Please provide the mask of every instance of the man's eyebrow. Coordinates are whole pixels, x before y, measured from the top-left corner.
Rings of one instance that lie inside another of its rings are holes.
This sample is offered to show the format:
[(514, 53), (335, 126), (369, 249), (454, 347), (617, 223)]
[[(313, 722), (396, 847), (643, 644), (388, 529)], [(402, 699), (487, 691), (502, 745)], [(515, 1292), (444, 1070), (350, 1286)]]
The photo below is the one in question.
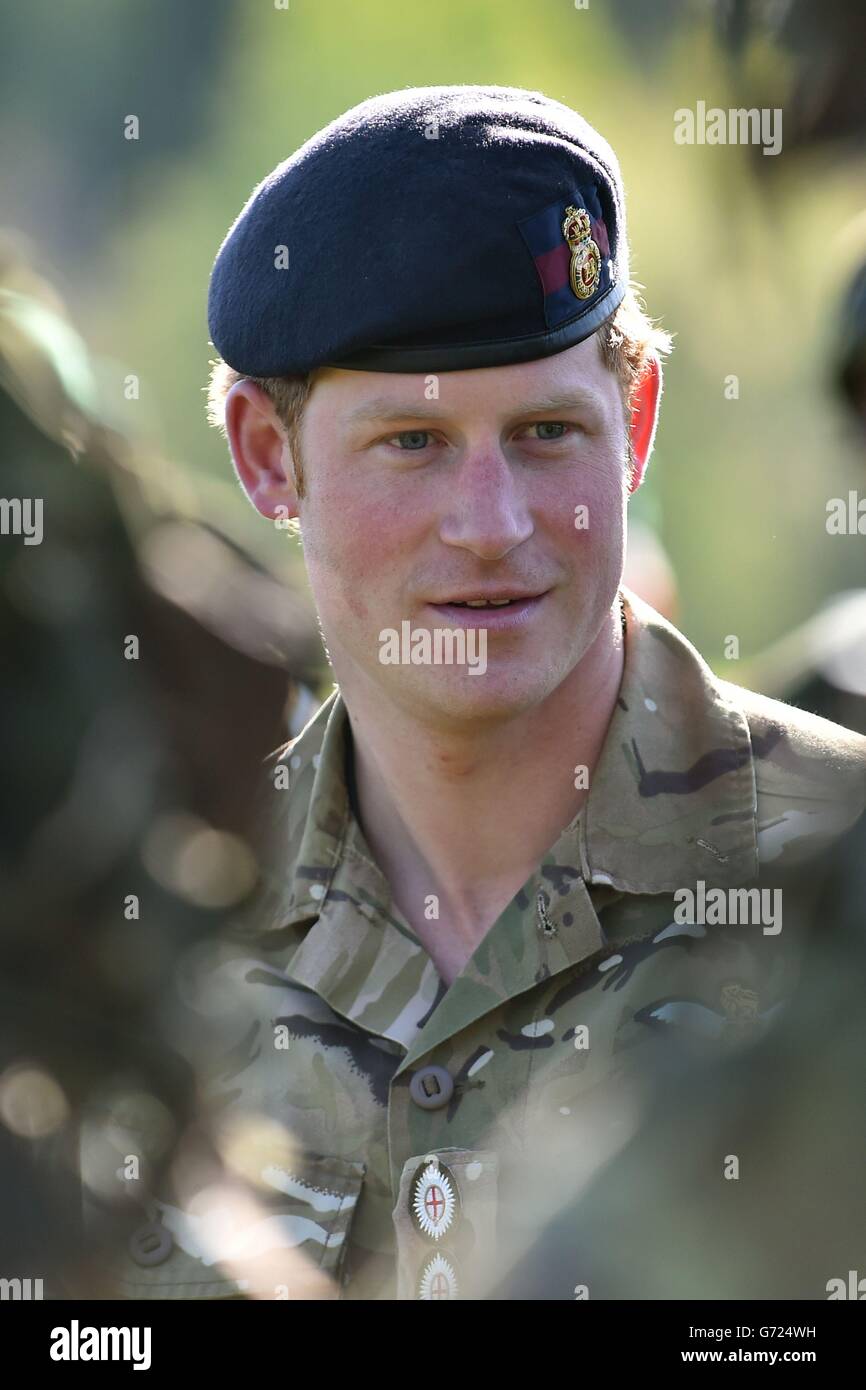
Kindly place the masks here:
[(408, 418), (417, 418), (442, 419), (442, 411), (416, 401), (409, 403), (394, 402), (391, 398), (373, 398), (349, 413), (344, 419), (347, 424), (373, 420), (383, 422)]
[(600, 400), (599, 396), (591, 390), (578, 388), (573, 391), (548, 395), (524, 402), (514, 410), (512, 414), (534, 414), (544, 412), (564, 411), (589, 407), (598, 407)]
[[(445, 412), (440, 408), (416, 401), (406, 403), (396, 402), (389, 398), (373, 398), (349, 413), (345, 420), (348, 425), (368, 421), (387, 422), (410, 418), (437, 420), (442, 419)], [(590, 390), (577, 390), (566, 393), (549, 395), (524, 402), (510, 409), (509, 416), (525, 415), (595, 407), (599, 404), (599, 397)]]

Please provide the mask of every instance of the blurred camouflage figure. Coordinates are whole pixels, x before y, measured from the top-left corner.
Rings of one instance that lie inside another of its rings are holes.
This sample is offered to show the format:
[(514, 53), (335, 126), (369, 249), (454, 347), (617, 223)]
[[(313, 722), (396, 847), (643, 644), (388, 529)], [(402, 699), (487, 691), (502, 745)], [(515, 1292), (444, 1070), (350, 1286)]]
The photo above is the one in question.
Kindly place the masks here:
[[(859, 58), (866, 44), (866, 13), (858, 0), (828, 0), (817, 6), (810, 0), (713, 0), (696, 7), (692, 0), (669, 0), (650, 6), (639, 0), (614, 0), (610, 12), (632, 44), (635, 60), (644, 70), (648, 62), (660, 62), (668, 48), (694, 23), (711, 23), (719, 46), (729, 59), (728, 72), (740, 101), (750, 108), (784, 104), (786, 149), (792, 152), (823, 155), (829, 146), (858, 152), (866, 132), (866, 99)], [(755, 158), (755, 171), (769, 179), (779, 170), (776, 160)], [(760, 53), (770, 50), (782, 58), (777, 64), (754, 61)]]
[[(5, 653), (4, 708), (0, 731), (3, 771), (0, 963), (0, 1278), (41, 1281), (46, 1295), (111, 1295), (108, 1252), (144, 1221), (147, 1190), (194, 1114), (194, 1084), (188, 1068), (167, 1043), (159, 1015), (170, 977), (190, 945), (214, 930), (255, 881), (255, 864), (245, 838), (262, 758), (294, 730), (311, 697), (294, 677), (315, 680), (320, 648), (314, 628), (287, 590), (202, 516), (180, 508), (165, 464), (143, 456), (102, 422), (86, 351), (49, 285), (29, 268), (11, 239), (0, 244), (0, 419), (3, 533), (0, 537), (0, 599)], [(92, 1189), (81, 1190), (81, 1146), (109, 1155)]]
[[(811, 618), (776, 642), (749, 665), (749, 679), (764, 691), (866, 736), (866, 587), (833, 594)], [(854, 447), (860, 451), (866, 480), (866, 266), (864, 262), (846, 288), (838, 317), (837, 340), (830, 384), (846, 411), (847, 419), (854, 432)], [(860, 535), (866, 537), (866, 486), (837, 501), (844, 506), (846, 530), (854, 522)]]
[(866, 1210), (861, 1189), (866, 1153), (866, 820), (863, 816), (832, 852), (806, 870), (802, 887), (810, 890), (809, 932), (798, 986), (765, 1033), (730, 1061), (704, 1062), (661, 1080), (639, 1132), (571, 1206), (563, 1206), (490, 1295), (500, 1299), (747, 1299), (863, 1300), (866, 1295)]

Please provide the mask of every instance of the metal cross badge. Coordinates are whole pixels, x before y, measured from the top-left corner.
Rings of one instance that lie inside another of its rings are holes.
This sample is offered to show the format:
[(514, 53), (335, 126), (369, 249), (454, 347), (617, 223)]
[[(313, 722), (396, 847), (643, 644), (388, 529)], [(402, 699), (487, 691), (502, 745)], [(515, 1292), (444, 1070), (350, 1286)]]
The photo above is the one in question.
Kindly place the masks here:
[(419, 1168), (412, 1180), (409, 1196), (409, 1207), (416, 1229), (429, 1238), (439, 1242), (453, 1224), (458, 1208), (457, 1185), (453, 1175), (447, 1167), (436, 1160), (431, 1160)]

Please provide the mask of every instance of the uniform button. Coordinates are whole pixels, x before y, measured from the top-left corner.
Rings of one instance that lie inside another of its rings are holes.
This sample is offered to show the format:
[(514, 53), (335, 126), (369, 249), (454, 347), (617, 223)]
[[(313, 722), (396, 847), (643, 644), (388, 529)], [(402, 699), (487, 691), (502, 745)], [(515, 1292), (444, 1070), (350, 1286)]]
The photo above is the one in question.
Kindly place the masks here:
[(162, 1223), (148, 1223), (137, 1230), (129, 1239), (128, 1247), (133, 1260), (139, 1265), (145, 1267), (158, 1265), (167, 1259), (173, 1247), (173, 1241), (170, 1233)]
[(412, 1076), (409, 1089), (411, 1097), (419, 1107), (431, 1110), (440, 1108), (449, 1102), (454, 1090), (454, 1082), (446, 1068), (436, 1065), (431, 1065), (420, 1069)]

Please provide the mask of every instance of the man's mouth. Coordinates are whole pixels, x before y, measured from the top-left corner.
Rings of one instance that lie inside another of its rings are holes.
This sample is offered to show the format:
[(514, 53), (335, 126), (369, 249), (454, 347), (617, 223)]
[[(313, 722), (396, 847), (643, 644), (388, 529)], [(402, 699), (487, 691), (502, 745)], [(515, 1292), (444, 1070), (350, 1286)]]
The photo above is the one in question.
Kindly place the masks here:
[(449, 617), (460, 625), (478, 626), (487, 623), (492, 625), (491, 630), (511, 624), (521, 625), (527, 621), (549, 591), (530, 593), (500, 593), (481, 595), (473, 593), (431, 602), (431, 607), (444, 616)]
[(531, 600), (542, 596), (542, 592), (498, 591), (500, 592), (481, 594), (473, 593), (450, 597), (431, 601), (437, 606), (477, 607), (499, 607)]
[(460, 600), (451, 600), (447, 601), (449, 606), (479, 608), (488, 607), (501, 607), (510, 605), (520, 600), (510, 598), (496, 600), (490, 599)]

